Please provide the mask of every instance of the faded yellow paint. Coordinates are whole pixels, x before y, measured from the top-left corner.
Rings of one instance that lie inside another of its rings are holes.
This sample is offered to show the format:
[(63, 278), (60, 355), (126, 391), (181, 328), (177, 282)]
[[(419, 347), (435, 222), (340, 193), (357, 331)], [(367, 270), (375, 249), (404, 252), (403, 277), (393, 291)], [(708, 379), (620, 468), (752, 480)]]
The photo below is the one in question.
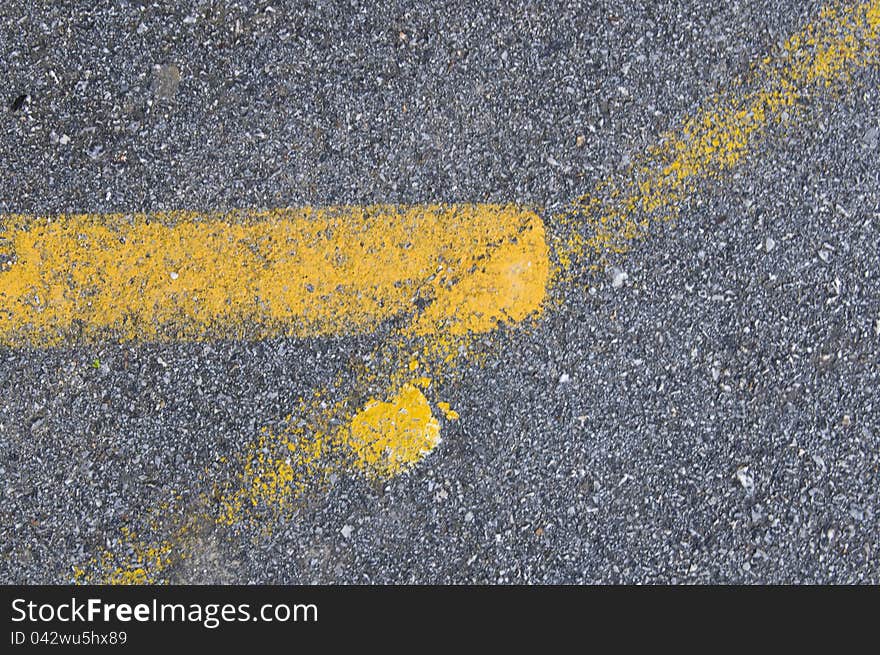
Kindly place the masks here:
[(126, 528), (121, 528), (121, 534), (129, 552), (127, 556), (119, 556), (110, 550), (106, 550), (83, 566), (74, 566), (73, 582), (77, 584), (98, 584), (135, 585), (150, 584), (159, 581), (159, 576), (174, 560), (173, 550), (179, 546), (179, 539), (174, 543), (170, 540), (163, 540), (157, 544), (151, 544), (140, 541), (137, 536)]
[(439, 426), (422, 391), (431, 382), (425, 378), (416, 378), (413, 382), (404, 384), (385, 401), (373, 398), (352, 414), (348, 414), (344, 403), (336, 403), (315, 417), (307, 427), (292, 427), (276, 433), (265, 430), (248, 449), (236, 484), (221, 495), (221, 510), (215, 521), (223, 525), (234, 525), (242, 521), (249, 511), (260, 510), (277, 514), (285, 511), (305, 493), (318, 486), (331, 475), (356, 469), (369, 477), (388, 478), (415, 465), (440, 442)]
[[(264, 428), (257, 439), (247, 447), (241, 460), (241, 469), (231, 484), (214, 490), (210, 499), (204, 498), (201, 508), (188, 515), (172, 532), (172, 537), (152, 543), (141, 539), (124, 528), (122, 533), (124, 548), (108, 549), (81, 566), (74, 567), (73, 582), (85, 584), (146, 584), (166, 579), (171, 566), (185, 559), (195, 525), (213, 523), (225, 527), (247, 524), (258, 528), (269, 517), (278, 518), (288, 514), (306, 494), (319, 491), (334, 474), (343, 475), (355, 470), (369, 478), (387, 479), (413, 467), (440, 443), (440, 427), (423, 392), (431, 384), (428, 378), (418, 377), (389, 395), (387, 402), (373, 398), (350, 415), (344, 402), (338, 402), (311, 416), (307, 425), (296, 423), (276, 433)], [(163, 503), (155, 511), (151, 522), (154, 530), (161, 531), (169, 506)], [(437, 404), (449, 420), (457, 417), (446, 402)], [(308, 416), (310, 403), (304, 402), (298, 410)], [(313, 400), (324, 398), (324, 394), (318, 392)], [(408, 370), (411, 359), (400, 367)]]
[(482, 205), (429, 205), (284, 209), (206, 215), (183, 211), (149, 215), (76, 215), (49, 217), (8, 216), (0, 218), (15, 258), (0, 274), (0, 344), (50, 346), (81, 340), (159, 341), (222, 338), (258, 339), (273, 336), (348, 335), (372, 330), (385, 320), (408, 315), (418, 333), (483, 331), (540, 310), (549, 272), (543, 225), (536, 213), (516, 206)]
[(253, 515), (257, 511), (268, 512), (276, 516), (286, 511), (312, 486), (318, 486), (334, 469), (332, 463), (324, 458), (340, 446), (335, 437), (317, 433), (311, 435), (282, 433), (277, 435), (266, 433), (249, 450), (243, 469), (238, 477), (238, 484), (222, 496), (220, 514), (213, 519), (220, 525), (232, 526), (242, 522), (245, 517)]
[(803, 110), (803, 101), (821, 93), (826, 95), (849, 82), (855, 70), (880, 62), (880, 0), (850, 6), (824, 8), (815, 21), (789, 38), (776, 56), (769, 56), (760, 62), (748, 76), (707, 100), (702, 111), (684, 119), (679, 129), (662, 135), (659, 142), (625, 171), (598, 183), (593, 193), (579, 199), (568, 212), (556, 218), (565, 235), (556, 238), (555, 251), (563, 269), (571, 274), (581, 264), (596, 266), (608, 255), (626, 252), (632, 241), (645, 235), (653, 223), (676, 219), (685, 199), (693, 194), (701, 182), (715, 178), (743, 161), (772, 127), (794, 120)]
[(258, 439), (247, 450), (236, 485), (225, 491), (220, 498), (220, 512), (213, 520), (222, 525), (233, 525), (240, 522), (244, 516), (257, 510), (267, 510), (276, 515), (285, 510), (313, 485), (317, 485), (335, 470), (332, 454), (339, 451), (340, 439), (336, 433), (326, 433), (319, 428), (309, 431), (294, 428), (276, 434), (264, 429)]

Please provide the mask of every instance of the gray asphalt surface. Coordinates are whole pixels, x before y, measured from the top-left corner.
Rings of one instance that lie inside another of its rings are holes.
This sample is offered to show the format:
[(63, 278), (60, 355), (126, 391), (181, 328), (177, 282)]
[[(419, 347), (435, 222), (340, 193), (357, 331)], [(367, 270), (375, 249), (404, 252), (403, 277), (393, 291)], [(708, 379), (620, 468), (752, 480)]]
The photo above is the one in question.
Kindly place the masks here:
[[(366, 583), (771, 582), (880, 582), (880, 146), (880, 71), (867, 68), (841, 99), (816, 99), (803, 122), (778, 130), (736, 171), (691, 200), (676, 225), (657, 232), (615, 263), (629, 275), (620, 289), (604, 273), (588, 271), (536, 328), (487, 335), (495, 343), (484, 366), (465, 366), (460, 380), (442, 390), (462, 419), (445, 427), (441, 446), (414, 470), (381, 486), (343, 475), (267, 535), (248, 529), (208, 531), (194, 557), (170, 571), (172, 582)], [(615, 171), (818, 12), (821, 2), (704, 2), (479, 3), (224, 3), (72, 2), (49, 6), (14, 0), (0, 6), (0, 59), (4, 73), (0, 119), (0, 213), (89, 212), (391, 202), (522, 202), (546, 207), (548, 217)], [(158, 345), (107, 345), (40, 351), (0, 350), (0, 582), (59, 582), (170, 489), (181, 489), (216, 453), (233, 453), (263, 426), (279, 426), (297, 398), (330, 380), (383, 338), (380, 333), (359, 339)]]

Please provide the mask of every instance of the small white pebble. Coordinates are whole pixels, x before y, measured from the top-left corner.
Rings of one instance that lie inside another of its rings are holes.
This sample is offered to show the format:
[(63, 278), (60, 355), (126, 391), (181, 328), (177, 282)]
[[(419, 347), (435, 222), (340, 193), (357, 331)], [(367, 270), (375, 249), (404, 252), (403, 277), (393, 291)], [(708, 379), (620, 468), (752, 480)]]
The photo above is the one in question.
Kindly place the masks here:
[(170, 276), (172, 280), (177, 280), (179, 276), (177, 272), (172, 272), (174, 271), (170, 272)]
[(565, 373), (563, 373), (559, 378), (559, 384), (565, 384), (569, 382), (571, 378), (570, 378), (569, 374)]
[(628, 274), (620, 268), (613, 267), (610, 272), (612, 284), (612, 288), (618, 289), (622, 287), (628, 278)]
[(342, 536), (346, 539), (350, 538), (352, 534), (354, 529), (353, 526), (346, 524), (341, 530), (341, 532)]
[(755, 485), (754, 476), (749, 471), (749, 466), (740, 466), (736, 472), (736, 477), (748, 495), (753, 496), (755, 489)]

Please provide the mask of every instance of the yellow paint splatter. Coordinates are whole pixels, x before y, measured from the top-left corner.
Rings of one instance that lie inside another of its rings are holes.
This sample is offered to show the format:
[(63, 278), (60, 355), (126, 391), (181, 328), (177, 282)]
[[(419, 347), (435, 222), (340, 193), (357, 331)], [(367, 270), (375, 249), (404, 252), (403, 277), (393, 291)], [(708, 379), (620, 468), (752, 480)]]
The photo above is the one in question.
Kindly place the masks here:
[(432, 382), (430, 378), (424, 376), (420, 376), (413, 379), (412, 384), (422, 389), (426, 389), (430, 386)]
[(406, 384), (389, 402), (370, 400), (362, 411), (351, 420), (349, 437), (347, 443), (355, 455), (355, 463), (361, 470), (384, 478), (393, 476), (407, 470), (435, 448), (440, 441), (440, 426), (432, 414), (428, 403), (421, 391), (413, 385)]
[(240, 522), (245, 513), (266, 509), (276, 516), (282, 512), (312, 485), (316, 484), (333, 470), (326, 456), (338, 447), (338, 442), (333, 435), (329, 436), (317, 431), (310, 434), (299, 431), (277, 434), (264, 430), (261, 436), (248, 450), (240, 476), (241, 484), (221, 500), (221, 510), (215, 521), (226, 526)]
[[(369, 477), (388, 478), (416, 464), (440, 442), (440, 427), (424, 394), (432, 385), (432, 376), (439, 375), (466, 352), (472, 335), (540, 313), (550, 274), (549, 256), (543, 224), (536, 214), (521, 210), (469, 206), (445, 211), (480, 218), (466, 227), (477, 231), (466, 236), (464, 225), (457, 228), (461, 253), (442, 248), (433, 274), (427, 275), (417, 291), (426, 306), (397, 328), (396, 337), (379, 346), (369, 359), (378, 365), (359, 374), (353, 385), (355, 390), (379, 386), (385, 389), (382, 397), (360, 404), (355, 393), (323, 409), (316, 409), (324, 394), (301, 404), (296, 425), (277, 431), (263, 430), (240, 459), (240, 473), (229, 483), (218, 488), (189, 516), (187, 524), (212, 523), (222, 526), (247, 525), (261, 527), (290, 512), (305, 494), (318, 492), (332, 475), (357, 470)], [(157, 559), (153, 553), (165, 549), (164, 539), (155, 546), (131, 538), (122, 540), (128, 545), (113, 552), (130, 552), (121, 562), (109, 550), (106, 557), (93, 559), (74, 576), (79, 581), (128, 582), (165, 580), (172, 564), (185, 557), (191, 529), (174, 531), (175, 552)], [(314, 312), (325, 312), (328, 320), (340, 321), (340, 315), (317, 303)], [(142, 339), (146, 333), (161, 338), (161, 331), (150, 332), (142, 326), (128, 336)], [(214, 329), (228, 329), (224, 321), (204, 323)], [(480, 227), (484, 220), (493, 227), (488, 232)], [(394, 282), (391, 293), (396, 293), (399, 285)]]

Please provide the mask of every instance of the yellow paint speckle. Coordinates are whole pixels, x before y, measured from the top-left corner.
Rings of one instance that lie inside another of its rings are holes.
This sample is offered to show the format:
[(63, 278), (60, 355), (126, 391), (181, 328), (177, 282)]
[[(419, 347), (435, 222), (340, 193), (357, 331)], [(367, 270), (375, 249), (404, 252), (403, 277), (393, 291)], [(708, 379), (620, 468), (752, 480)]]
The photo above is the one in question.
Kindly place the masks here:
[(438, 407), (441, 411), (447, 420), (456, 420), (460, 418), (459, 414), (456, 411), (452, 410), (450, 404), (447, 402), (440, 401), (442, 402), (438, 402)]

